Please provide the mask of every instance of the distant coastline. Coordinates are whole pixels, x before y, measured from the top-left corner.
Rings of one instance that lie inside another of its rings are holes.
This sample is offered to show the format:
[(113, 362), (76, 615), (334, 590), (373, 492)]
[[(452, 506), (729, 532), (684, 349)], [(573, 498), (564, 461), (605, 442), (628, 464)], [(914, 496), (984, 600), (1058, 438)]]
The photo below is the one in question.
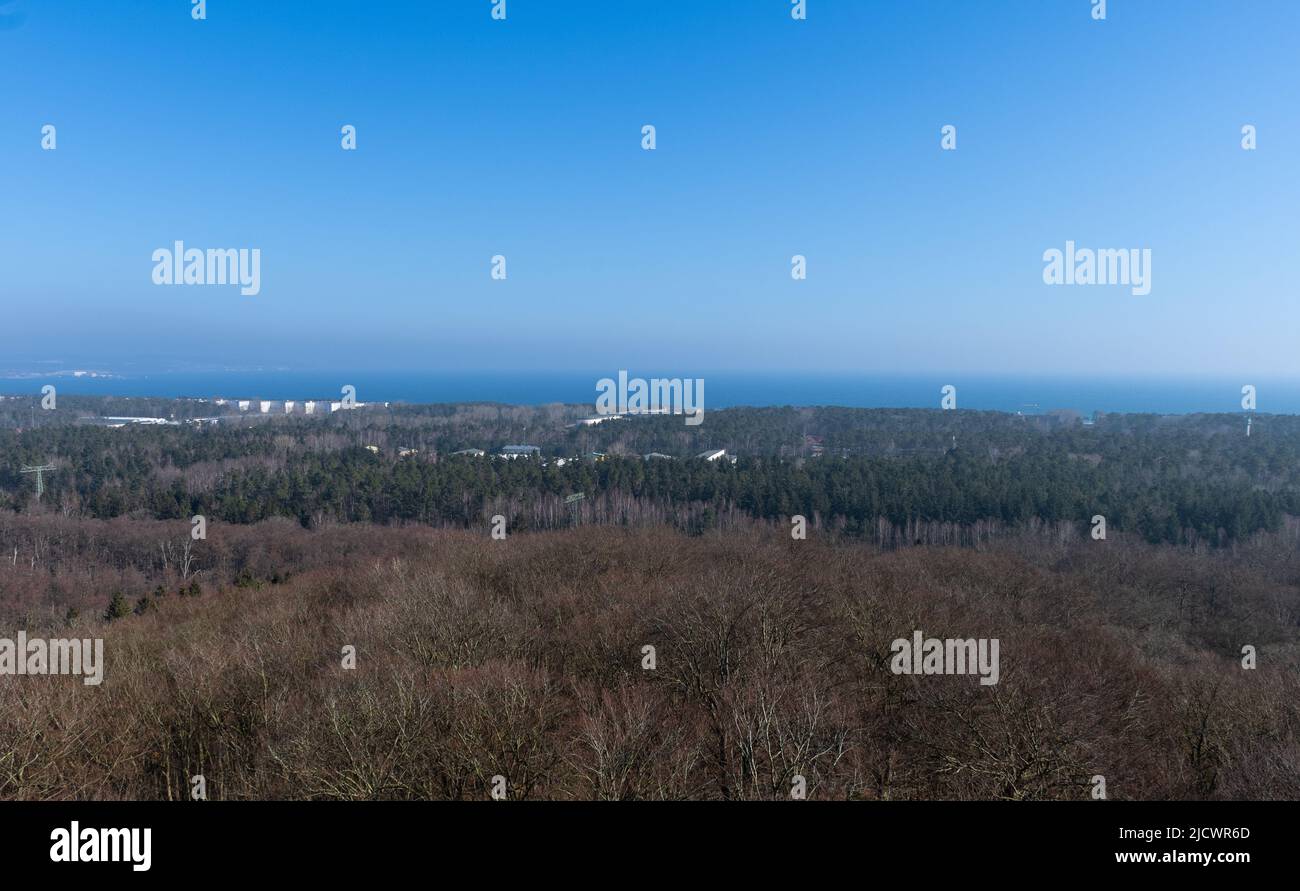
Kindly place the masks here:
[[(825, 373), (790, 374), (637, 369), (639, 375), (690, 376), (704, 379), (706, 407), (836, 406), (850, 408), (939, 408), (941, 387), (956, 386), (958, 408), (1032, 414), (1071, 409), (1087, 417), (1095, 412), (1172, 414), (1241, 413), (1241, 387), (1247, 384), (1257, 387), (1259, 414), (1300, 414), (1300, 379), (1150, 378), (1143, 379), (942, 374), (892, 375)], [(595, 402), (597, 380), (611, 373), (610, 368), (585, 372), (307, 372), (272, 370), (133, 374), (115, 371), (68, 369), (56, 371), (0, 371), (0, 394), (38, 396), (42, 385), (55, 384), (60, 394), (97, 396), (293, 400), (338, 398), (342, 386), (355, 386), (358, 400), (369, 402), (450, 403), (486, 402), (519, 405), (586, 404)]]

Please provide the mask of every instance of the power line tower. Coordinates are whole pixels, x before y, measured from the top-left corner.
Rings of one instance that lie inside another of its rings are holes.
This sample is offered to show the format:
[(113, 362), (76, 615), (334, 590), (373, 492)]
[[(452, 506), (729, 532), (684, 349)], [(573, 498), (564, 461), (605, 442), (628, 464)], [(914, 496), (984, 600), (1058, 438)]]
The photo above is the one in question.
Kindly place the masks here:
[(570, 495), (566, 497), (565, 502), (570, 508), (571, 516), (571, 525), (575, 526), (579, 524), (580, 504), (585, 498), (585, 493), (579, 492)]
[(22, 466), (20, 472), (25, 474), (33, 472), (36, 476), (36, 495), (38, 502), (44, 493), (43, 474), (46, 472), (51, 472), (55, 470), (55, 465), (51, 464), (44, 465)]

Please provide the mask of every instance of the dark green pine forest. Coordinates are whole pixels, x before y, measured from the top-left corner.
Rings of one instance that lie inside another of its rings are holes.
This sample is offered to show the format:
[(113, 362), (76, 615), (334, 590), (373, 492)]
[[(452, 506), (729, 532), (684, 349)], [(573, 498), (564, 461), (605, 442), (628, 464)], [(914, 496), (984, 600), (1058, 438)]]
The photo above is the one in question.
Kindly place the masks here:
[[(0, 511), (36, 510), (32, 479), (19, 473), (22, 465), (55, 462), (40, 508), (82, 517), (206, 518), (243, 525), (281, 516), (302, 523), (404, 523), (472, 527), (501, 512), (515, 528), (549, 528), (574, 522), (572, 512), (558, 508), (567, 494), (583, 492), (580, 521), (621, 524), (666, 523), (692, 533), (739, 520), (784, 521), (796, 514), (837, 535), (898, 542), (942, 533), (956, 541), (1032, 524), (1088, 530), (1093, 516), (1105, 516), (1108, 530), (1131, 533), (1151, 542), (1222, 545), (1256, 533), (1278, 531), (1287, 516), (1300, 516), (1300, 417), (1257, 417), (1249, 437), (1243, 416), (1102, 415), (1089, 425), (1072, 413), (1032, 416), (960, 411), (741, 408), (709, 412), (698, 428), (673, 417), (630, 418), (588, 427), (568, 427), (583, 411), (577, 407), (407, 406), (358, 410), (324, 418), (229, 418), (218, 424), (109, 428), (89, 422), (96, 416), (126, 412), (184, 419), (212, 407), (188, 401), (70, 399), (56, 413), (28, 412), (24, 401), (11, 399), (0, 406)], [(492, 457), (503, 445), (526, 443), (541, 448), (539, 460)], [(727, 449), (725, 459), (707, 462), (694, 456), (711, 449)], [(486, 450), (484, 458), (453, 453), (472, 447)]]

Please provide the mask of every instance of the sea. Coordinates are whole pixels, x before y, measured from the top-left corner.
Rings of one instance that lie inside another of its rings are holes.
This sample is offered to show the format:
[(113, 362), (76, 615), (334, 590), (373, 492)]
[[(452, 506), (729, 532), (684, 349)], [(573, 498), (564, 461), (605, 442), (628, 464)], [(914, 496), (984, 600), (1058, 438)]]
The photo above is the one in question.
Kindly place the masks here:
[[(1243, 387), (1254, 386), (1255, 408), (1259, 413), (1300, 414), (1300, 379), (1161, 378), (1009, 376), (931, 373), (906, 374), (796, 373), (723, 371), (695, 373), (694, 378), (703, 381), (705, 410), (739, 406), (837, 406), (867, 408), (939, 408), (945, 386), (956, 387), (956, 408), (1037, 414), (1070, 409), (1087, 416), (1096, 412), (1174, 414), (1243, 412)], [(110, 371), (0, 374), (0, 394), (37, 396), (50, 383), (60, 394), (286, 400), (339, 400), (345, 386), (354, 387), (356, 401), (426, 403), (486, 402), (525, 405), (556, 403), (594, 404), (600, 378), (618, 378), (618, 369), (583, 372), (538, 371), (444, 372), (246, 370), (193, 372), (121, 373)], [(681, 377), (677, 374), (632, 369), (630, 377)]]

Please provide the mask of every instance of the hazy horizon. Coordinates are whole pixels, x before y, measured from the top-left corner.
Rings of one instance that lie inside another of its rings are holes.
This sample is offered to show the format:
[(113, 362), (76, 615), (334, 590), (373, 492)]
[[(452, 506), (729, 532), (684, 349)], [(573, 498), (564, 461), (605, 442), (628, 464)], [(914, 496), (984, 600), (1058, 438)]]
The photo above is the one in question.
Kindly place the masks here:
[(1242, 414), (1243, 386), (1255, 387), (1256, 404), (1251, 414), (1300, 414), (1300, 379), (1094, 375), (997, 375), (948, 372), (884, 373), (880, 374), (692, 369), (684, 376), (662, 367), (626, 369), (542, 370), (380, 371), (342, 368), (321, 370), (254, 369), (94, 374), (105, 369), (34, 372), (12, 377), (0, 369), (0, 394), (38, 399), (43, 387), (54, 384), (58, 394), (171, 399), (177, 397), (286, 400), (337, 399), (344, 385), (354, 387), (359, 401), (423, 404), (488, 402), (512, 405), (595, 404), (601, 379), (627, 370), (630, 377), (694, 379), (702, 391), (705, 410), (745, 406), (764, 407), (939, 408), (945, 387), (955, 386), (956, 408), (1037, 414), (1058, 410), (1117, 413), (1191, 414), (1208, 413)]

